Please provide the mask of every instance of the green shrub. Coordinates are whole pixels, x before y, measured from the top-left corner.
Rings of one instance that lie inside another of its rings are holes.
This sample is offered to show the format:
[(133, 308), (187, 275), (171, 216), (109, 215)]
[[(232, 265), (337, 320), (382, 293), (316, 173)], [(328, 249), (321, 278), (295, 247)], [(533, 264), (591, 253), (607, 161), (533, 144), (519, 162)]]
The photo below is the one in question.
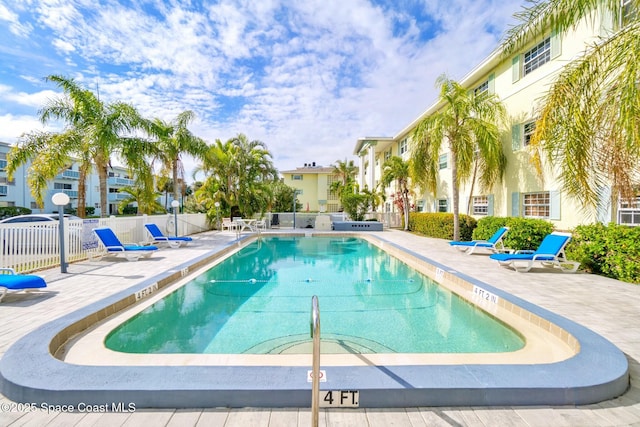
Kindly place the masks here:
[(3, 219), (19, 215), (31, 214), (32, 210), (24, 207), (14, 206), (5, 206), (0, 208), (0, 219)]
[[(412, 231), (429, 237), (440, 238), (449, 240), (453, 239), (453, 213), (423, 213), (411, 212), (409, 216), (409, 227)], [(473, 230), (476, 226), (476, 221), (473, 217), (462, 214), (459, 216), (460, 228), (460, 240), (471, 240)]]
[(507, 220), (510, 218), (505, 217), (501, 217), (487, 216), (477, 221), (477, 227), (473, 230), (472, 239), (475, 240), (488, 240), (500, 227), (506, 226)]
[(473, 239), (478, 240), (486, 240), (492, 236), (499, 228), (505, 226), (509, 227), (509, 231), (503, 240), (505, 247), (517, 250), (536, 250), (545, 236), (553, 232), (553, 225), (546, 220), (515, 217), (495, 217), (489, 216), (478, 220), (476, 228), (473, 233)]
[(593, 224), (577, 226), (572, 233), (572, 240), (566, 249), (568, 259), (579, 261), (585, 270), (619, 280), (632, 283), (640, 283), (640, 227), (630, 227), (611, 223), (606, 226), (602, 224)]

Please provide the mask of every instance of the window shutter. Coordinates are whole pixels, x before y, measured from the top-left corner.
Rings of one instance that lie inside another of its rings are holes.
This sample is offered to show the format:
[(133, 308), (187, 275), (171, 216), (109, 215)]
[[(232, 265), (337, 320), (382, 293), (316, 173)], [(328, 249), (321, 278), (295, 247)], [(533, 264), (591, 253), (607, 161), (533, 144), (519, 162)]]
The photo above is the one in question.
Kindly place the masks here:
[(512, 127), (512, 149), (513, 151), (517, 151), (521, 149), (522, 141), (523, 138), (522, 133), (522, 124), (514, 124)]
[(446, 212), (452, 212), (451, 203), (451, 198), (448, 197), (446, 200)]
[(551, 47), (551, 59), (554, 59), (561, 55), (561, 35), (554, 31), (551, 35), (551, 41), (550, 39)]
[(521, 79), (521, 68), (520, 55), (516, 55), (516, 56), (512, 58), (512, 82), (514, 83)]
[(491, 94), (495, 94), (495, 74), (493, 73), (489, 75), (488, 80), (488, 93)]
[(554, 220), (561, 220), (560, 195), (560, 191), (550, 191), (550, 200), (549, 219)]
[(611, 187), (600, 187), (598, 193), (598, 200), (596, 216), (596, 221), (600, 223), (607, 224), (611, 221)]
[(489, 216), (494, 216), (494, 195), (488, 195), (487, 197), (488, 201), (488, 205), (487, 214)]
[(512, 192), (512, 207), (511, 216), (514, 217), (519, 217), (520, 215), (520, 193), (518, 192)]

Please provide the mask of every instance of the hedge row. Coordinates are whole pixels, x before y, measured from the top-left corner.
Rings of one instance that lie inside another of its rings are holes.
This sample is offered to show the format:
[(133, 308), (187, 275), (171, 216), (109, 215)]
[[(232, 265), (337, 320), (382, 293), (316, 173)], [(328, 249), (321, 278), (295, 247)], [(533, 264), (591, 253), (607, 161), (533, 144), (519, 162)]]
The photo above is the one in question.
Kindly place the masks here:
[[(425, 213), (411, 212), (409, 216), (409, 228), (414, 232), (430, 237), (453, 240), (453, 213)], [(473, 217), (461, 214), (459, 215), (460, 229), (460, 240), (470, 240), (474, 229), (476, 226), (476, 221)]]
[[(613, 224), (606, 225), (600, 224), (579, 225), (572, 232), (572, 239), (566, 249), (568, 259), (579, 261), (582, 269), (597, 274), (627, 282), (640, 284), (640, 228)], [(554, 231), (552, 224), (544, 220), (513, 217), (485, 217), (477, 221), (468, 215), (460, 215), (460, 240), (488, 240), (500, 227), (509, 226), (509, 231), (503, 240), (505, 246), (515, 250), (536, 250), (545, 236)], [(410, 230), (431, 237), (453, 240), (453, 213), (410, 213)]]
[(578, 225), (572, 232), (572, 239), (566, 250), (568, 258), (581, 262), (581, 267), (590, 272), (630, 283), (640, 283), (640, 227), (632, 227), (614, 224), (606, 225), (600, 224)]
[(472, 239), (477, 240), (486, 240), (492, 236), (499, 228), (505, 226), (509, 227), (509, 231), (506, 235), (503, 240), (505, 247), (517, 250), (536, 250), (546, 235), (550, 234), (553, 230), (553, 225), (545, 220), (514, 217), (495, 217), (489, 216), (481, 219), (477, 222), (477, 226), (473, 232)]
[(0, 207), (0, 219), (3, 219), (19, 215), (31, 214), (32, 210), (24, 207), (12, 206), (6, 206), (4, 207)]

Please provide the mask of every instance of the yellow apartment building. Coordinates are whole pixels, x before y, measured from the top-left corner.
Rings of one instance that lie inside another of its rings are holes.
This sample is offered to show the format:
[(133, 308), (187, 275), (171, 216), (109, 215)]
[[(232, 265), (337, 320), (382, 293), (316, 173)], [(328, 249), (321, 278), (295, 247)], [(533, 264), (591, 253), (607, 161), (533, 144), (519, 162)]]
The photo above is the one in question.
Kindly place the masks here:
[[(477, 92), (485, 91), (496, 94), (505, 105), (511, 121), (511, 129), (504, 129), (503, 146), (508, 165), (504, 181), (485, 193), (480, 193), (478, 184), (472, 188), (470, 183), (460, 185), (460, 213), (468, 213), (478, 219), (488, 215), (501, 216), (516, 216), (547, 219), (558, 229), (570, 229), (579, 224), (597, 221), (640, 225), (640, 197), (634, 203), (611, 207), (609, 198), (603, 198), (596, 212), (586, 212), (576, 203), (564, 194), (555, 178), (556, 172), (545, 164), (545, 177), (540, 180), (531, 162), (531, 155), (526, 148), (535, 126), (537, 102), (546, 91), (564, 66), (581, 55), (602, 37), (619, 28), (622, 17), (615, 18), (609, 13), (601, 13), (596, 21), (586, 20), (574, 30), (563, 34), (547, 34), (543, 37), (531, 41), (525, 48), (507, 57), (500, 47), (467, 74), (460, 82), (464, 87)], [(361, 187), (377, 188), (385, 160), (394, 155), (409, 160), (412, 148), (411, 135), (420, 121), (439, 109), (437, 102), (393, 137), (366, 137), (358, 139), (354, 151), (359, 160), (359, 171), (358, 181)], [(450, 153), (442, 151), (440, 155), (440, 173), (436, 196), (416, 188), (412, 201), (419, 212), (452, 212)], [(392, 212), (397, 209), (388, 197), (381, 211)], [(383, 190), (389, 195), (395, 191), (393, 185)], [(449, 149), (443, 144), (444, 151)]]
[(283, 182), (290, 187), (294, 188), (297, 192), (298, 201), (302, 203), (302, 211), (319, 212), (338, 212), (341, 207), (337, 194), (331, 191), (330, 188), (333, 181), (339, 178), (333, 174), (334, 167), (322, 167), (313, 162), (311, 163), (305, 163), (303, 167), (299, 167), (293, 170), (283, 171), (280, 172), (283, 177)]

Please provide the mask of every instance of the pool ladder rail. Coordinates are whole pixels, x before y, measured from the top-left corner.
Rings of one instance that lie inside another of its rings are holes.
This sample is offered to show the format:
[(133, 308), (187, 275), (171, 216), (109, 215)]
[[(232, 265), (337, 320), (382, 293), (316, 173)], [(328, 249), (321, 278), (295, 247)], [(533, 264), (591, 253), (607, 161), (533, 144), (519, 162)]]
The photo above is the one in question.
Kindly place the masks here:
[(319, 418), (319, 393), (320, 371), (320, 318), (318, 298), (315, 294), (313, 297), (312, 295), (311, 317), (310, 326), (311, 338), (313, 339), (312, 372), (312, 426), (317, 427)]

